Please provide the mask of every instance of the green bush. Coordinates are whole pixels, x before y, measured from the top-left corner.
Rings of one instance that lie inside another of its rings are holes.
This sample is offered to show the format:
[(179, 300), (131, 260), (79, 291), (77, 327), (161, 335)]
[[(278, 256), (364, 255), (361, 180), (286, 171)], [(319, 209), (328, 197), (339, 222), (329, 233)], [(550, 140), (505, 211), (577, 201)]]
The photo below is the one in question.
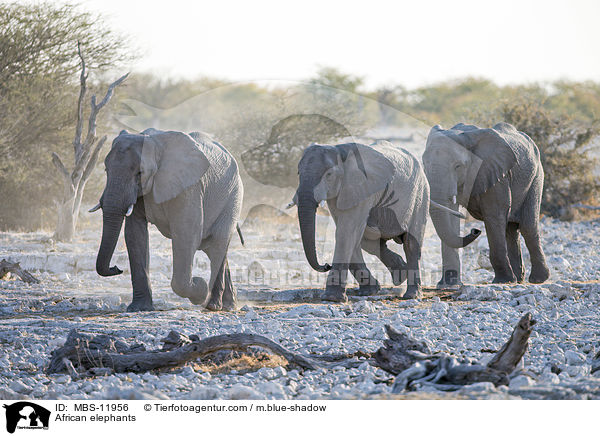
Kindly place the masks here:
[(559, 115), (536, 101), (503, 102), (494, 109), (474, 116), (477, 124), (490, 126), (500, 121), (508, 122), (531, 137), (540, 150), (541, 159), (545, 174), (541, 212), (556, 217), (574, 216), (568, 212), (571, 206), (578, 203), (594, 205), (600, 192), (600, 178), (596, 172), (598, 160), (594, 153), (594, 147), (590, 147), (592, 139), (597, 139), (599, 134), (598, 123), (593, 121), (577, 120), (564, 115)]

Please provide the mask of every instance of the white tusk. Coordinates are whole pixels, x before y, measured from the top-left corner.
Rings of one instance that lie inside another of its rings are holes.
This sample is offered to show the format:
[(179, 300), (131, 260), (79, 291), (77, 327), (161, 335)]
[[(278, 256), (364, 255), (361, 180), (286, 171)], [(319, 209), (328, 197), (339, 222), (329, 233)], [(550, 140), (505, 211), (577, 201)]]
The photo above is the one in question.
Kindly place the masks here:
[(455, 204), (457, 203), (457, 199), (456, 195), (453, 195), (452, 199), (452, 203)]
[(133, 210), (134, 205), (132, 205), (134, 204), (130, 205), (125, 215), (128, 217), (129, 216), (130, 216)]
[(87, 212), (92, 213), (100, 209), (101, 207), (100, 203), (97, 204), (97, 205), (92, 208)]
[(430, 205), (434, 207), (440, 209), (449, 213), (462, 219), (466, 219), (466, 216), (459, 212), (446, 207), (431, 200), (430, 201)]
[(285, 208), (288, 209), (289, 209), (295, 206), (297, 204), (293, 201), (289, 203), (288, 203)]

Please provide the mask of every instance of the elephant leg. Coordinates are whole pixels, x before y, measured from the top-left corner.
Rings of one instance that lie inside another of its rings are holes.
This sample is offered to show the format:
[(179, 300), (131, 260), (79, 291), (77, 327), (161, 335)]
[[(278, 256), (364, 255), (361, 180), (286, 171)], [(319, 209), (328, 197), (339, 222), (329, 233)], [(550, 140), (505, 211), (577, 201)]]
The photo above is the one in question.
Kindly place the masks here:
[(363, 239), (362, 244), (362, 248), (369, 253), (378, 257), (387, 268), (391, 274), (394, 285), (398, 286), (406, 280), (407, 276), (407, 265), (403, 258), (398, 254), (394, 252), (387, 247), (387, 241), (383, 239), (375, 240), (369, 240)]
[(418, 299), (422, 298), (420, 269), (421, 249), (421, 243), (415, 236), (407, 232), (403, 237), (403, 245), (406, 256), (407, 274), (407, 289), (402, 298), (405, 299)]
[(355, 210), (345, 211), (336, 216), (336, 239), (334, 255), (331, 269), (328, 274), (325, 291), (322, 295), (322, 300), (336, 302), (347, 302), (347, 298), (345, 288), (349, 265), (351, 262), (352, 256), (361, 239), (365, 229), (368, 215), (368, 208), (363, 206)]
[(211, 263), (211, 272), (210, 287), (211, 291), (209, 301), (206, 307), (208, 310), (217, 311), (222, 309), (229, 310), (235, 310), (237, 301), (236, 292), (231, 279), (231, 276), (226, 256), (229, 243), (229, 238), (227, 242), (210, 246), (206, 251)]
[(530, 206), (522, 209), (522, 220), (520, 226), (525, 243), (529, 252), (532, 266), (529, 281), (532, 283), (544, 283), (550, 276), (550, 272), (546, 262), (546, 258), (541, 245), (541, 240), (539, 228), (539, 218), (540, 202), (539, 198), (541, 194), (536, 195), (536, 191), (532, 188), (529, 193), (525, 205)]
[(516, 277), (517, 282), (523, 282), (525, 273), (524, 265), (522, 259), (519, 237), (519, 224), (514, 222), (509, 222), (506, 229), (506, 242), (508, 254), (512, 270)]
[(380, 285), (375, 277), (374, 277), (366, 266), (362, 253), (361, 246), (358, 244), (352, 256), (352, 260), (349, 266), (349, 270), (356, 280), (359, 285), (359, 288), (355, 295), (363, 296), (376, 295), (380, 290)]
[(188, 298), (194, 305), (203, 305), (207, 299), (208, 293), (208, 287), (205, 280), (200, 277), (192, 277), (192, 270), (193, 260), (196, 250), (197, 244), (189, 238), (180, 237), (179, 235), (173, 235), (172, 243), (173, 259), (173, 274), (171, 282), (171, 286), (174, 292), (181, 297)]
[(451, 247), (442, 242), (441, 244), (442, 262), (442, 277), (436, 285), (437, 289), (445, 289), (462, 285), (461, 276), (461, 263), (459, 250)]
[(131, 304), (127, 308), (127, 312), (146, 311), (150, 311), (154, 310), (152, 299), (152, 291), (149, 278), (149, 241), (147, 220), (144, 213), (143, 200), (140, 199), (141, 204), (137, 204), (133, 214), (126, 218), (125, 232), (125, 239), (128, 253), (133, 291), (133, 296)]
[(495, 275), (493, 283), (507, 283), (516, 282), (516, 278), (512, 270), (508, 256), (506, 236), (507, 221), (505, 217), (496, 217), (493, 221), (489, 220), (485, 220), (485, 224), (486, 232), (489, 244), (490, 254), (490, 261), (494, 270)]
[(481, 196), (479, 203), (481, 210), (488, 240), (490, 255), (490, 261), (495, 273), (493, 283), (507, 283), (516, 282), (516, 278), (514, 273), (508, 256), (507, 239), (507, 231), (509, 213), (512, 202), (512, 197), (510, 188), (507, 180), (502, 180), (489, 189), (485, 194)]

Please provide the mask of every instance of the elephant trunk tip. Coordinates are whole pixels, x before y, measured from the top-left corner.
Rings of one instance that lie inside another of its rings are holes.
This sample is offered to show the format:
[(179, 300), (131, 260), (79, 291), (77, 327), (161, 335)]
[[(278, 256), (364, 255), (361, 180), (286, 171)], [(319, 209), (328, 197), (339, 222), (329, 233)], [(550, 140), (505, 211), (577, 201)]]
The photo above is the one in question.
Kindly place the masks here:
[(122, 274), (122, 270), (116, 266), (111, 267), (106, 269), (102, 267), (97, 266), (96, 270), (97, 272), (100, 276), (107, 277)]
[(480, 229), (474, 228), (473, 228), (467, 236), (463, 237), (463, 247), (465, 247), (471, 243), (480, 236), (482, 232)]
[(318, 268), (314, 268), (316, 271), (321, 272), (326, 272), (330, 271), (332, 267), (330, 264), (326, 263), (323, 265), (318, 265)]

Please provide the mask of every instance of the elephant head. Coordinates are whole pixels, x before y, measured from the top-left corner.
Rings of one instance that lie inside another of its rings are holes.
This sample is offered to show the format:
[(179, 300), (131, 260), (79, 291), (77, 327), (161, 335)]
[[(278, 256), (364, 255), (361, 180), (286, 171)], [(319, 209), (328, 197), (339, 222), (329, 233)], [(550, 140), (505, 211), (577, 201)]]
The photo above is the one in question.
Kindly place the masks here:
[[(516, 156), (505, 133), (516, 131), (515, 127), (502, 122), (491, 128), (482, 128), (472, 125), (466, 125), (461, 123), (447, 130), (442, 129), (439, 125), (433, 127), (429, 134), (423, 158), (424, 167), (430, 186), (431, 200), (457, 210), (459, 205), (468, 206), (470, 201), (478, 198), (508, 174), (516, 162)], [(461, 237), (457, 234), (458, 224), (456, 218), (430, 207), (430, 215), (438, 234), (444, 243), (453, 248), (460, 248), (469, 244), (481, 233), (475, 228), (469, 236)]]
[(371, 147), (354, 143), (347, 143), (334, 146), (312, 144), (306, 149), (298, 165), (299, 183), (294, 200), (298, 207), (298, 218), (305, 255), (311, 267), (317, 271), (324, 272), (331, 268), (330, 264), (320, 265), (317, 259), (315, 243), (315, 217), (317, 205), (322, 201), (335, 199), (336, 209), (345, 210), (354, 207), (369, 196), (384, 189), (387, 183), (392, 179), (394, 172), (394, 166), (385, 156)]
[(103, 214), (103, 225), (102, 238), (95, 267), (99, 275), (108, 276), (120, 274), (121, 270), (115, 266), (108, 267), (117, 243), (124, 217), (130, 215), (139, 197), (148, 195), (157, 203), (162, 203), (174, 198), (184, 190), (197, 183), (209, 168), (208, 159), (189, 135), (179, 132), (166, 132), (149, 129), (139, 134), (131, 134), (124, 130), (114, 139), (112, 147), (105, 160), (107, 182), (99, 203), (92, 211), (102, 208)]

